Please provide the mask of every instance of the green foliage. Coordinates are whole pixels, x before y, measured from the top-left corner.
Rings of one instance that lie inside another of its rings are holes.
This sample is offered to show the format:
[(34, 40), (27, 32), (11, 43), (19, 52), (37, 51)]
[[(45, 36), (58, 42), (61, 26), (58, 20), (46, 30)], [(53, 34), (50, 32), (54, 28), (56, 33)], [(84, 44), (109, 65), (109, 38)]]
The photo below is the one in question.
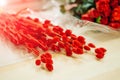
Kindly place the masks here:
[[(94, 4), (94, 0), (81, 0), (82, 3), (80, 4), (78, 4), (78, 6), (70, 10), (75, 14), (72, 15), (77, 16), (79, 15), (81, 18), (81, 15), (86, 13), (89, 9), (95, 6)], [(77, 1), (78, 0), (76, 0), (76, 1)]]
[[(70, 12), (72, 12), (75, 17), (79, 18), (80, 18), (82, 14), (84, 14), (90, 9), (94, 7), (95, 7), (95, 5), (94, 0), (69, 0), (69, 4), (73, 4), (74, 3), (78, 4), (78, 6), (71, 9)], [(64, 6), (65, 5), (61, 5), (60, 7), (60, 11), (63, 13), (65, 13), (66, 12)], [(78, 16), (79, 16), (80, 17), (78, 17)]]
[(96, 17), (96, 22), (99, 23), (100, 23), (101, 17), (100, 15), (97, 19)]

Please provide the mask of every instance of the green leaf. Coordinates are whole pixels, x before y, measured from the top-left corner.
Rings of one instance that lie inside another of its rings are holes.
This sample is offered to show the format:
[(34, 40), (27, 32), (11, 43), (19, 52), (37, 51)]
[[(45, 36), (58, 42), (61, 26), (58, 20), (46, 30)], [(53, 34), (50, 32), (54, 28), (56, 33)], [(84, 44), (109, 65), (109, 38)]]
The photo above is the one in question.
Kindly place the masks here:
[(78, 12), (82, 13), (82, 6), (83, 5), (79, 4), (75, 11), (77, 12), (75, 13), (80, 13)]
[[(77, 0), (75, 1), (80, 1), (82, 3), (78, 3), (78, 6), (72, 9), (71, 8), (71, 12), (73, 12), (74, 16), (80, 16), (80, 18), (82, 14), (84, 14), (90, 9), (95, 6), (94, 1), (95, 0)], [(70, 0), (70, 1), (71, 1), (72, 0)]]
[(88, 0), (89, 3), (94, 3), (94, 0)]
[(93, 7), (94, 6), (90, 3), (83, 3), (85, 4), (80, 4), (76, 7), (71, 10), (72, 11), (76, 14), (80, 16), (83, 14), (85, 14), (89, 9)]
[(88, 10), (91, 6), (92, 8), (92, 4), (88, 3), (84, 3), (82, 6), (83, 9)]
[(96, 22), (99, 23), (100, 23), (101, 17), (100, 15), (97, 19), (96, 17)]
[(76, 14), (72, 15), (74, 16), (79, 19), (80, 19), (80, 16)]
[(82, 0), (83, 3), (94, 3), (94, 0)]

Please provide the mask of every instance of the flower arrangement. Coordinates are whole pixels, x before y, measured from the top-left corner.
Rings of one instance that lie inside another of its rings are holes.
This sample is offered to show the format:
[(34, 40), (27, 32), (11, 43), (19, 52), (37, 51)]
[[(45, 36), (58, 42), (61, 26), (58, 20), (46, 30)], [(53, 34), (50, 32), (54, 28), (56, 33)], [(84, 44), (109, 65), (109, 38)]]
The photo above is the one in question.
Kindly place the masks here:
[(68, 5), (61, 5), (61, 10), (62, 12), (69, 11), (76, 17), (82, 19), (82, 20), (86, 20), (102, 24), (107, 25), (113, 28), (114, 29), (120, 29), (120, 0), (69, 0), (69, 1)]
[[(29, 16), (25, 17), (18, 14), (12, 14), (1, 12), (0, 15), (0, 38), (3, 36), (9, 41), (15, 45), (15, 47), (22, 47), (23, 50), (27, 50), (28, 53), (32, 53), (36, 59), (35, 62), (36, 66), (43, 67), (43, 68), (48, 70), (49, 71), (53, 71), (54, 69), (54, 64), (52, 56), (52, 53), (56, 53), (56, 54), (60, 52), (62, 54), (64, 54), (69, 57), (71, 57), (75, 55), (80, 55), (84, 54), (88, 52), (91, 52), (93, 56), (95, 56), (96, 59), (99, 60), (103, 59), (105, 55), (107, 50), (105, 48), (101, 47), (96, 47), (94, 43), (88, 42), (87, 42), (85, 37), (80, 35), (77, 36), (77, 35), (72, 32), (72, 30), (68, 29), (65, 30), (65, 29), (58, 25), (56, 25), (52, 24), (50, 20), (46, 20), (43, 22), (40, 21), (39, 18), (33, 18)], [(61, 52), (62, 50), (65, 52)]]

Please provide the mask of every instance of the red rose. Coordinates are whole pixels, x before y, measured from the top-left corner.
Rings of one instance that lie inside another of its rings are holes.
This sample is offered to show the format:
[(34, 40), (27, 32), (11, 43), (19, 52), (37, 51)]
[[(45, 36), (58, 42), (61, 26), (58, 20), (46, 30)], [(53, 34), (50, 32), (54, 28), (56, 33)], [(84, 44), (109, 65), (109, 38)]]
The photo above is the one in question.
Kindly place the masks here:
[(102, 17), (100, 21), (101, 24), (106, 24), (104, 25), (108, 24), (108, 18), (106, 17)]
[(109, 1), (111, 0), (95, 0), (95, 2), (100, 1), (107, 3), (111, 2)]
[(91, 18), (96, 18), (100, 16), (100, 14), (95, 8), (91, 8), (87, 13)]
[(115, 29), (120, 29), (120, 23), (118, 22), (113, 22), (109, 24), (109, 26)]
[(81, 17), (82, 20), (94, 21), (92, 20), (94, 19), (90, 17), (89, 14), (83, 14)]
[(94, 0), (94, 2), (100, 1), (98, 0)]
[(110, 2), (110, 6), (113, 8), (117, 7), (119, 5), (119, 1), (117, 0), (111, 0)]
[(103, 0), (98, 0), (100, 1), (96, 2), (96, 7), (97, 11), (101, 13), (102, 16), (108, 17), (110, 15), (111, 11), (109, 3), (107, 3)]
[(115, 8), (114, 9), (112, 13), (112, 21), (116, 21), (120, 22), (120, 6), (119, 6)]

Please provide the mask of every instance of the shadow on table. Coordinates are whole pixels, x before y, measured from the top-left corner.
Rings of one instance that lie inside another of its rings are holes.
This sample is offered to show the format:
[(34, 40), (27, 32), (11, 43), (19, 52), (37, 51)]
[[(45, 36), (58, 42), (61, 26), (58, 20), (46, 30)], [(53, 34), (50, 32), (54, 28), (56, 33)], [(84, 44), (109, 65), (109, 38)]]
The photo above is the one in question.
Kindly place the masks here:
[(107, 33), (99, 32), (95, 31), (97, 32), (93, 31), (87, 31), (83, 33), (83, 35), (87, 36), (96, 40), (97, 41), (104, 42), (112, 40), (119, 38), (120, 38), (120, 32), (115, 32)]

